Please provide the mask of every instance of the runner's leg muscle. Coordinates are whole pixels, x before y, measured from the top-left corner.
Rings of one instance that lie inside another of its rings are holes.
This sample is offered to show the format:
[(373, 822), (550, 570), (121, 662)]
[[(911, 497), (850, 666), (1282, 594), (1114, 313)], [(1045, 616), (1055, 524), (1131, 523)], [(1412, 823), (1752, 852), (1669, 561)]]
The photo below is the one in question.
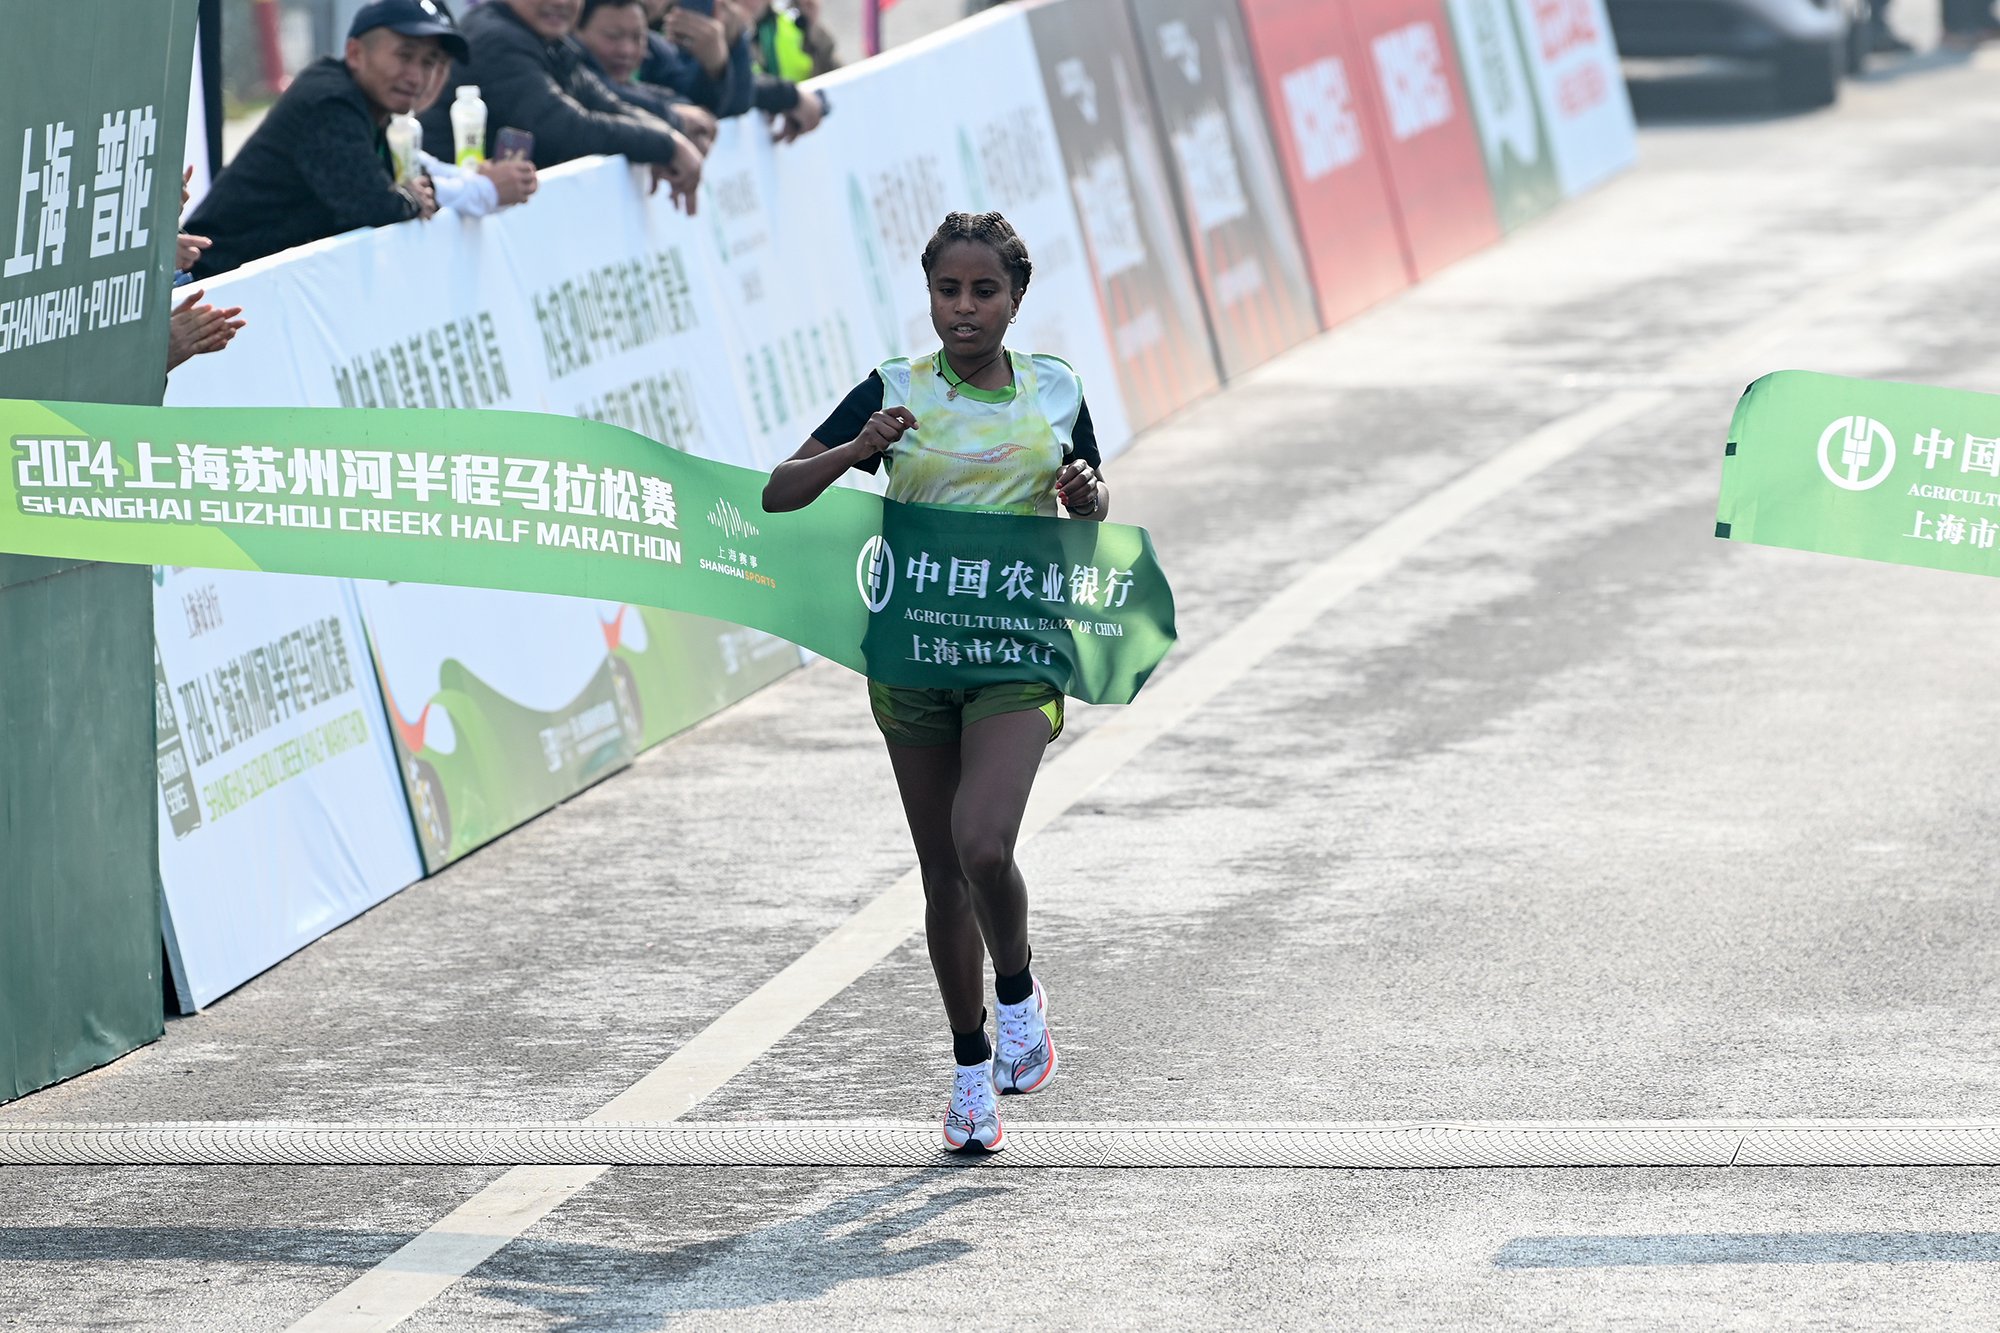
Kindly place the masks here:
[(915, 748), (891, 743), (887, 747), (896, 776), (924, 884), (926, 942), (951, 1029), (964, 1033), (979, 1025), (984, 1011), (984, 950), (972, 898), (952, 840), (952, 810), (958, 788), (961, 759), (959, 743)]
[(1038, 709), (987, 717), (967, 727), (961, 737), (958, 788), (951, 812), (951, 836), (957, 860), (972, 891), (974, 906), (997, 972), (1011, 975), (1029, 966), (1026, 886), (1015, 860), (1015, 845), (1036, 772), (1049, 739), (1049, 721)]

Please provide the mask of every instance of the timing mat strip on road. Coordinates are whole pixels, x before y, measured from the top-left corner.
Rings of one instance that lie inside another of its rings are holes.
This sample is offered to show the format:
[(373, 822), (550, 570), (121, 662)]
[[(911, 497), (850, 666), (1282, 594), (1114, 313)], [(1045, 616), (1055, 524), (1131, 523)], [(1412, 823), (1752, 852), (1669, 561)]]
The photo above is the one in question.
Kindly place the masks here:
[[(2000, 1166), (2000, 1122), (1904, 1121), (1597, 1121), (1593, 1122), (1370, 1122), (1282, 1124), (1210, 1122), (1022, 1122), (1006, 1130), (1005, 1151), (982, 1160), (1018, 1167), (1293, 1169), (1744, 1166)], [(935, 1125), (918, 1122), (686, 1122), (326, 1123), (266, 1121), (0, 1125), (0, 1166), (165, 1166), (170, 1165), (915, 1167), (962, 1164), (968, 1159), (943, 1152)]]

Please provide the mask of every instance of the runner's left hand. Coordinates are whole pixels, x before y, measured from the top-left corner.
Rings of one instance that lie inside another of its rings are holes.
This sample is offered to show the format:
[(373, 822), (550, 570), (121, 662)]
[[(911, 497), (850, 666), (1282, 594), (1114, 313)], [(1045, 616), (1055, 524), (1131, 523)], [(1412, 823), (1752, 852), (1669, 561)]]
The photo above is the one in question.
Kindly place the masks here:
[(1097, 489), (1100, 478), (1090, 464), (1080, 461), (1074, 461), (1064, 465), (1057, 475), (1056, 487), (1065, 509), (1075, 512), (1080, 508), (1086, 516), (1095, 509), (1098, 503)]

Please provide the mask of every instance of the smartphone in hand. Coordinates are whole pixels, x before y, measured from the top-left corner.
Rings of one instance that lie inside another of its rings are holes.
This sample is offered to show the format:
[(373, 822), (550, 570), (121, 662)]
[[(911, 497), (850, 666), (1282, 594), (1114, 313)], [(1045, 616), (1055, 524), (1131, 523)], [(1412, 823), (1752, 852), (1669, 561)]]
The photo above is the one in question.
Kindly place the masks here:
[(503, 127), (497, 133), (495, 138), (494, 155), (496, 161), (520, 160), (532, 161), (535, 138), (531, 132), (512, 127)]

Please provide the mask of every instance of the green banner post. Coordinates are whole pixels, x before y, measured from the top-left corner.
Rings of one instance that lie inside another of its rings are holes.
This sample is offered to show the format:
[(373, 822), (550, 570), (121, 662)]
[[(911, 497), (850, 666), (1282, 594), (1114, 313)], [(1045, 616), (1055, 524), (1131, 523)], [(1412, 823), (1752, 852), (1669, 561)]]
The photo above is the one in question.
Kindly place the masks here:
[(6, 468), (0, 475), (0, 552), (456, 585), (593, 597), (700, 615), (768, 631), (893, 685), (951, 689), (1034, 678), (1091, 703), (1129, 702), (1174, 641), (1172, 594), (1143, 528), (898, 503), (838, 486), (803, 511), (762, 513), (763, 473), (683, 454), (615, 426), (564, 417), (498, 412), (130, 408), (94, 404), (0, 401)]
[(1726, 539), (1961, 572), (2000, 575), (2000, 396), (1788, 370), (1753, 382), (1738, 404), (1725, 452), (1716, 534)]
[[(0, 556), (0, 988), (0, 1102), (104, 1063), (162, 1033), (161, 920), (155, 875), (156, 803), (151, 604), (149, 571), (120, 566)], [(163, 387), (186, 109), (195, 35), (196, 0), (67, 0), (65, 4), (11, 6), (6, 37), (16, 54), (0, 84), (0, 393), (157, 404)]]

